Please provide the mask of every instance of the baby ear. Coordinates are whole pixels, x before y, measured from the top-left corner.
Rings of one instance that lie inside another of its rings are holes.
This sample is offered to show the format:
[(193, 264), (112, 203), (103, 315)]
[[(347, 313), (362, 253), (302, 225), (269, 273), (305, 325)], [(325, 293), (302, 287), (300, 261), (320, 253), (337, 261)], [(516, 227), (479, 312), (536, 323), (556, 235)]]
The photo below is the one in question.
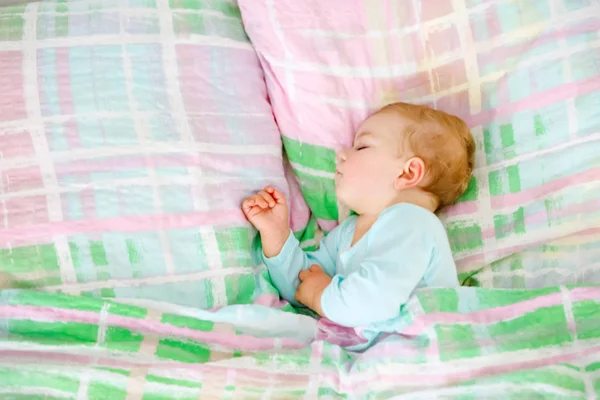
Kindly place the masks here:
[(402, 174), (399, 175), (396, 180), (395, 187), (398, 190), (406, 189), (412, 187), (419, 185), (425, 176), (425, 168), (424, 161), (418, 157), (414, 157), (406, 161)]

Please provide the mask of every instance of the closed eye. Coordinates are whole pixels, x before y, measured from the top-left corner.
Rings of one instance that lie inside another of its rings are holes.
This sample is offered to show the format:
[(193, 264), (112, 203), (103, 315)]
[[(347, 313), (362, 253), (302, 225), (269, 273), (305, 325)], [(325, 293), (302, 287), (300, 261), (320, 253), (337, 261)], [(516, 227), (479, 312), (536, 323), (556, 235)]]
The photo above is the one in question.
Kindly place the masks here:
[(356, 151), (360, 151), (365, 149), (369, 147), (370, 146), (363, 145), (358, 146), (356, 147)]

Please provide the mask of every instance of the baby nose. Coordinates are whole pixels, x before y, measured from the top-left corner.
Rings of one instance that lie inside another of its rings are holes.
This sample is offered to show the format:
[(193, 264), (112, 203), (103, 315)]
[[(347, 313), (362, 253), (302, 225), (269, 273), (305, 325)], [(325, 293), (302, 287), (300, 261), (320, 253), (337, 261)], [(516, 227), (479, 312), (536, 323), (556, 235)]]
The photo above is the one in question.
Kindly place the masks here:
[(340, 163), (345, 161), (346, 159), (347, 153), (347, 149), (345, 148), (341, 148), (336, 154), (336, 163)]

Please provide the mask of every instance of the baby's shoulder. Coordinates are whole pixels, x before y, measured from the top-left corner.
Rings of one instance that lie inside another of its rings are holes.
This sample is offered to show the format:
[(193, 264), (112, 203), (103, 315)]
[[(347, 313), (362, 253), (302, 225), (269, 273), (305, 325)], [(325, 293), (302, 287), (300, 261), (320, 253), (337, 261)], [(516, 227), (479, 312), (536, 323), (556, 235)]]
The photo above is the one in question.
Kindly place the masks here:
[(402, 204), (393, 206), (385, 210), (375, 224), (376, 228), (373, 232), (373, 236), (383, 245), (381, 242), (389, 242), (395, 249), (406, 246), (415, 246), (415, 250), (419, 248), (432, 250), (436, 248), (447, 246), (447, 236), (446, 231), (442, 223), (435, 214), (423, 208), (410, 204)]
[(421, 207), (407, 203), (400, 203), (386, 209), (380, 216), (378, 220), (380, 229), (390, 229), (401, 232), (405, 231), (434, 233), (435, 232), (445, 232), (443, 224), (435, 214)]

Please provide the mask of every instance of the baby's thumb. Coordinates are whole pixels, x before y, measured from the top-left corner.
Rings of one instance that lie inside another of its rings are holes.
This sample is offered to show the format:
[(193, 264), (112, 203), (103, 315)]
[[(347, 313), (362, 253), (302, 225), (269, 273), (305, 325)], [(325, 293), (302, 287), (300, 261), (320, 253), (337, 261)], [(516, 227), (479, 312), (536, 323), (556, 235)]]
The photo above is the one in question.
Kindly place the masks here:
[(312, 266), (311, 264), (310, 271), (313, 272), (322, 272), (322, 268), (318, 265), (317, 264), (313, 264)]

